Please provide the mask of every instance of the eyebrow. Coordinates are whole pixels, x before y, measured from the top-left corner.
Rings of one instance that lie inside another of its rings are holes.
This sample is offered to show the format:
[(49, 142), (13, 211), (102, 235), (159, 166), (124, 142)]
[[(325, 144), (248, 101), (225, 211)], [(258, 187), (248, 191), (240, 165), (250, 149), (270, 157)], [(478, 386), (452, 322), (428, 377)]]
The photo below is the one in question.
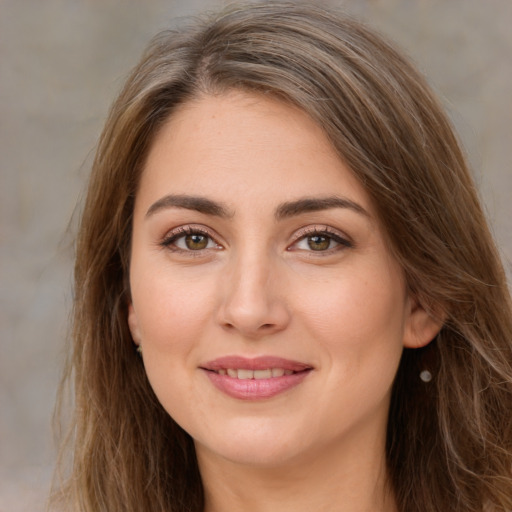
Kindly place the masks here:
[(367, 217), (370, 217), (369, 213), (359, 204), (347, 198), (338, 196), (328, 196), (330, 197), (310, 198), (306, 197), (293, 201), (284, 203), (279, 206), (276, 211), (275, 216), (277, 220), (283, 219), (309, 212), (314, 212), (336, 208), (342, 208), (352, 210)]
[[(309, 212), (314, 212), (336, 208), (340, 208), (349, 209), (370, 218), (369, 213), (359, 204), (347, 198), (338, 196), (330, 196), (317, 198), (311, 197), (306, 197), (296, 200), (280, 204), (275, 211), (275, 216), (276, 220), (281, 220)], [(181, 208), (196, 211), (203, 214), (224, 218), (231, 218), (234, 214), (230, 209), (223, 204), (201, 196), (181, 195), (170, 194), (161, 198), (151, 205), (146, 214), (146, 218), (151, 216), (160, 211), (170, 208)]]
[(225, 218), (232, 217), (233, 213), (225, 206), (217, 202), (200, 196), (180, 195), (174, 195), (170, 194), (163, 197), (151, 205), (146, 214), (146, 218), (161, 210), (172, 208), (181, 208), (196, 211), (203, 214)]

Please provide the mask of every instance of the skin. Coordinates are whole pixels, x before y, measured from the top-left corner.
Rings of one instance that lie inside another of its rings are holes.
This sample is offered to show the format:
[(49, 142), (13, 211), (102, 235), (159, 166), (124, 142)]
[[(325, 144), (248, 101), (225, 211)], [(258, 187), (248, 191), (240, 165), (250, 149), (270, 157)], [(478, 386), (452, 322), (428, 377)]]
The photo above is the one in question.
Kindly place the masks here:
[[(181, 106), (163, 127), (152, 144), (135, 202), (130, 277), (132, 302), (129, 307), (129, 324), (134, 341), (142, 347), (144, 364), (153, 389), (167, 412), (193, 437), (205, 490), (207, 512), (236, 510), (255, 511), (286, 510), (394, 511), (392, 492), (386, 487), (385, 436), (391, 388), (403, 348), (424, 346), (435, 336), (440, 326), (407, 294), (403, 273), (389, 251), (384, 234), (366, 192), (333, 149), (322, 130), (302, 112), (279, 101), (239, 92), (202, 97)], [(240, 401), (216, 389), (200, 367), (209, 361), (228, 354), (251, 358), (267, 354), (305, 363), (313, 369), (299, 385), (269, 399)], [(299, 208), (276, 217), (283, 204), (306, 198), (331, 198), (335, 196), (350, 203), (306, 212)], [(175, 204), (166, 196), (194, 196), (216, 202), (224, 211), (197, 211), (195, 202)]]

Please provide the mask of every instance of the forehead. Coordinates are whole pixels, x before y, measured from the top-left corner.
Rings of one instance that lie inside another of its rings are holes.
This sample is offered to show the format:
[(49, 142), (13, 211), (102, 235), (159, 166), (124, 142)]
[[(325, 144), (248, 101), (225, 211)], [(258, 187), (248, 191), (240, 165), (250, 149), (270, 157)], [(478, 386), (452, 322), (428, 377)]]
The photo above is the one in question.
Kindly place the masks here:
[(370, 201), (361, 185), (339, 156), (320, 126), (301, 110), (283, 102), (260, 95), (236, 92), (226, 94), (202, 96), (181, 106), (161, 128), (150, 149), (140, 184), (139, 195), (155, 197), (165, 193), (191, 193), (217, 196), (223, 200), (227, 197), (234, 203), (244, 200), (257, 199), (262, 206), (268, 202), (292, 200), (299, 196), (310, 196), (332, 194), (351, 195), (370, 210)]

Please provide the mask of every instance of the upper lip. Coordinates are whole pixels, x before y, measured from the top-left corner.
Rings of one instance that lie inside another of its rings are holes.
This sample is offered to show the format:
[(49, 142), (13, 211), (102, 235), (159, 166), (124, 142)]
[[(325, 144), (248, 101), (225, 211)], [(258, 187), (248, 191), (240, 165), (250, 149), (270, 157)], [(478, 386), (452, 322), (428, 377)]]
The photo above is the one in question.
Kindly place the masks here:
[(262, 370), (274, 368), (280, 368), (297, 372), (313, 368), (312, 366), (304, 363), (275, 356), (262, 356), (254, 358), (248, 358), (241, 356), (228, 356), (220, 357), (201, 365), (201, 368), (208, 370), (217, 371), (221, 369), (237, 369), (258, 370)]

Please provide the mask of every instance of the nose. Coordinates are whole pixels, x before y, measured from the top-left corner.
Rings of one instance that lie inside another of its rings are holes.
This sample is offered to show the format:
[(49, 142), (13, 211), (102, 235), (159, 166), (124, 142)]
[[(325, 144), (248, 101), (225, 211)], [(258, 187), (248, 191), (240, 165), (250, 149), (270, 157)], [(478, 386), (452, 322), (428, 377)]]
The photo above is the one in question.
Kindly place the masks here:
[(257, 339), (284, 330), (290, 322), (290, 313), (286, 298), (286, 288), (283, 277), (276, 265), (272, 265), (270, 258), (256, 257), (240, 257), (222, 277), (223, 281), (220, 287), (222, 291), (222, 297), (218, 315), (219, 324), (226, 330), (233, 331), (249, 339)]

